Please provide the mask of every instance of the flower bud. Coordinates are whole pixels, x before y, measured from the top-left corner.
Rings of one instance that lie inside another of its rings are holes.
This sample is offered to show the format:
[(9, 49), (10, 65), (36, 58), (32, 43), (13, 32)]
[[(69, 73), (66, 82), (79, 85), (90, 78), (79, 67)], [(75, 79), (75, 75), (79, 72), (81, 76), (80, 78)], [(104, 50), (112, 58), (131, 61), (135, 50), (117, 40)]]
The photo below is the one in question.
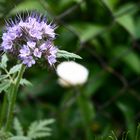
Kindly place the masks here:
[(69, 62), (64, 62), (60, 63), (57, 67), (57, 74), (59, 77), (58, 83), (62, 86), (64, 87), (68, 87), (73, 86), (82, 85), (87, 81), (89, 72), (88, 69), (84, 67), (84, 66), (73, 61), (67, 61)]

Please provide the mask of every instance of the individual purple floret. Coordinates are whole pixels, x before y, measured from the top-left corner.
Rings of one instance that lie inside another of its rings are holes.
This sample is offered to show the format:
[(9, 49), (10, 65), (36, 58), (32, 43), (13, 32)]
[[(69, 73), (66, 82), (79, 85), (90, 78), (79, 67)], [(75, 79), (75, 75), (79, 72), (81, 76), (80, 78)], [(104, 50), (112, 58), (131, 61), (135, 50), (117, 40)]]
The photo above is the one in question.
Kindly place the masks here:
[(32, 56), (26, 56), (28, 57), (24, 57), (23, 60), (23, 64), (27, 65), (27, 67), (31, 67), (34, 63), (35, 65), (35, 61)]
[(20, 49), (20, 54), (18, 55), (22, 58), (29, 56), (31, 53), (31, 52), (28, 46), (26, 45), (22, 45), (24, 46)]
[(55, 31), (56, 26), (47, 23), (45, 18), (42, 15), (35, 12), (30, 13), (32, 14), (28, 14), (28, 16), (24, 19), (21, 18), (21, 16), (18, 16), (15, 22), (11, 20), (7, 21), (7, 25), (5, 31), (2, 36), (2, 42), (1, 47), (4, 52), (10, 52), (14, 54), (18, 54), (19, 57), (18, 57), (22, 62), (24, 64), (28, 67), (30, 67), (35, 64), (38, 59), (43, 59), (43, 58), (47, 59), (48, 63), (51, 65), (52, 65), (56, 62), (56, 58), (57, 48), (54, 46), (53, 41), (54, 40), (56, 35), (54, 31)]
[(49, 40), (48, 41), (44, 43), (39, 47), (41, 51), (45, 54), (45, 57), (48, 61), (50, 65), (53, 65), (56, 61), (56, 54), (58, 49), (57, 48), (53, 46), (52, 42)]
[(36, 45), (36, 42), (30, 41), (28, 41), (27, 44), (29, 47), (29, 48), (34, 49)]
[(54, 64), (56, 61), (56, 56), (50, 55), (51, 56), (47, 56), (48, 61), (50, 65)]
[(42, 52), (37, 48), (35, 48), (34, 51), (34, 56), (40, 58), (41, 58)]

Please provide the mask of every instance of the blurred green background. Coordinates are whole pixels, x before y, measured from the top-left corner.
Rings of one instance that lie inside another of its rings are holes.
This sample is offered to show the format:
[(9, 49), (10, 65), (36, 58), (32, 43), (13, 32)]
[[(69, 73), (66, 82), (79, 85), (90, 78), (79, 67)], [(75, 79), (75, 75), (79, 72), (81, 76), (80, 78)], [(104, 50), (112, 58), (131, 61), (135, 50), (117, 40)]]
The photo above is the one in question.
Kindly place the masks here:
[[(140, 40), (140, 0), (0, 0), (0, 29), (1, 35), (4, 25), (4, 20), (10, 17), (14, 18), (18, 13), (35, 10), (47, 15), (49, 21), (52, 21), (58, 25), (57, 32), (58, 35), (55, 44), (60, 48), (80, 55), (84, 59), (76, 61), (88, 68), (89, 72), (89, 77), (87, 83), (79, 88), (83, 94), (84, 100), (88, 105), (89, 109), (87, 115), (89, 118), (89, 126), (94, 136), (106, 136), (113, 130), (119, 138), (125, 132), (130, 131), (129, 138), (130, 140), (134, 140), (134, 137), (137, 125), (140, 119)], [(76, 101), (76, 94), (77, 94), (73, 88), (64, 88), (59, 85), (57, 81), (58, 78), (54, 69), (51, 69), (48, 65), (44, 66), (35, 66), (27, 70), (25, 74), (26, 78), (33, 83), (33, 87), (21, 87), (16, 108), (16, 115), (22, 123), (26, 129), (30, 122), (37, 119), (52, 118), (56, 120), (52, 127), (53, 131), (52, 136), (47, 139), (54, 140), (86, 140), (83, 125), (82, 126), (83, 118)], [(64, 60), (58, 60), (58, 64)]]

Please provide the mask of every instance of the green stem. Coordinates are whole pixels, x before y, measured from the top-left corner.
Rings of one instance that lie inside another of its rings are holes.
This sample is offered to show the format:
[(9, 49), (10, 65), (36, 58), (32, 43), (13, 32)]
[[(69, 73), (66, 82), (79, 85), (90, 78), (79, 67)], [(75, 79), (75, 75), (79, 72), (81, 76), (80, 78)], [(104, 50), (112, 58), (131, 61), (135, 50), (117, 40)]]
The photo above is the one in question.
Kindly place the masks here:
[(82, 92), (80, 92), (80, 94), (78, 89), (76, 89), (78, 93), (77, 96), (77, 101), (79, 108), (81, 112), (81, 114), (83, 118), (83, 123), (86, 135), (86, 140), (93, 140), (93, 135), (91, 131), (90, 124), (91, 126), (91, 121), (90, 114), (89, 110), (88, 101), (84, 96)]
[(6, 93), (5, 92), (4, 97), (3, 103), (2, 106), (1, 110), (2, 109), (1, 111), (0, 122), (0, 128), (2, 128), (4, 120), (6, 115), (7, 107), (7, 95), (6, 94), (8, 93)]
[(13, 117), (13, 112), (16, 99), (17, 95), (17, 92), (19, 87), (20, 81), (22, 77), (25, 70), (25, 66), (23, 65), (22, 65), (17, 77), (15, 80), (15, 84), (14, 82), (13, 87), (10, 94), (10, 98), (8, 110), (7, 118), (6, 122), (5, 131), (7, 131), (11, 128), (10, 127)]

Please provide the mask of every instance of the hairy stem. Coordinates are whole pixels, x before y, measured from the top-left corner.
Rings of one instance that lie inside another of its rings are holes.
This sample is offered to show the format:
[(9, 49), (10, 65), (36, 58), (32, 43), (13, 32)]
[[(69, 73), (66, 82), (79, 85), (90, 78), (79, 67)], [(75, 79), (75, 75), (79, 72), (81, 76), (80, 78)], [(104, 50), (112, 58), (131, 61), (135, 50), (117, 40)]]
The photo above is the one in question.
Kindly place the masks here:
[(10, 98), (8, 109), (7, 119), (6, 122), (5, 131), (8, 131), (10, 128), (10, 126), (12, 122), (13, 116), (13, 112), (16, 100), (18, 88), (19, 88), (20, 81), (22, 77), (25, 70), (25, 66), (23, 65), (22, 65), (17, 77), (15, 80), (14, 84), (12, 86), (14, 87), (11, 89)]
[(7, 95), (6, 94), (8, 93), (5, 93), (4, 96), (2, 107), (1, 110), (2, 108), (0, 118), (0, 128), (2, 128), (4, 120), (6, 115), (7, 107)]

